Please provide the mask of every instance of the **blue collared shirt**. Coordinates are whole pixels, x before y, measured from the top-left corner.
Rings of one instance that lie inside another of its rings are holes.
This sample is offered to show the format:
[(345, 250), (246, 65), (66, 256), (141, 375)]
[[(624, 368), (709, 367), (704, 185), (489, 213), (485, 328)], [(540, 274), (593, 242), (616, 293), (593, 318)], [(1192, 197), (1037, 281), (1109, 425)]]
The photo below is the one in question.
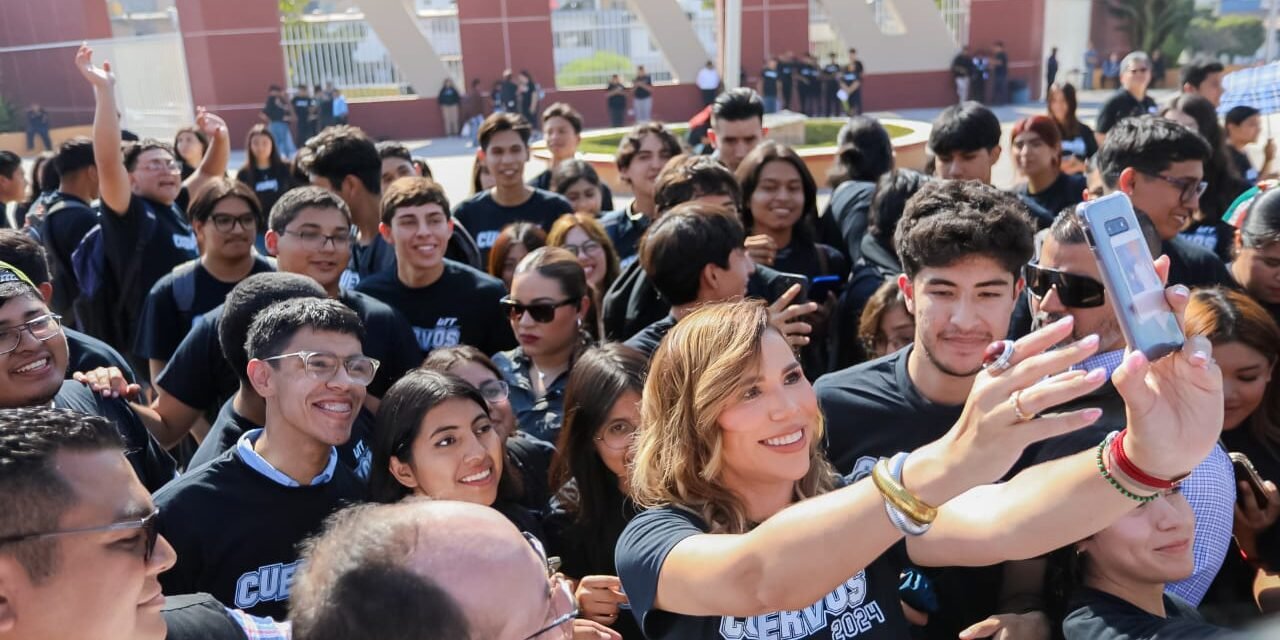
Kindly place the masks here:
[(1123, 348), (1093, 355), (1071, 368), (1075, 370), (1090, 371), (1097, 368), (1102, 368), (1105, 370), (1108, 380), (1123, 362), (1125, 352)]
[(1221, 567), (1228, 552), (1233, 531), (1236, 490), (1234, 471), (1227, 453), (1220, 445), (1216, 445), (1210, 454), (1180, 486), (1195, 515), (1195, 529), (1193, 547), (1194, 573), (1182, 581), (1167, 584), (1165, 591), (1183, 598), (1193, 606), (1199, 606)]
[(554, 444), (557, 440), (562, 423), (564, 394), (572, 366), (553, 381), (545, 385), (545, 394), (540, 398), (534, 393), (531, 375), (538, 375), (533, 369), (531, 359), (518, 347), (512, 350), (495, 354), (493, 358), (509, 387), (509, 402), (518, 422), (519, 430), (529, 435)]
[[(254, 450), (254, 443), (263, 432), (261, 428), (245, 432), (239, 439), (236, 446), (237, 455), (251, 468), (265, 477), (285, 487), (296, 488), (302, 485), (284, 473), (274, 467)], [(332, 480), (338, 459), (336, 449), (330, 446), (329, 460), (324, 470), (310, 482), (309, 487), (324, 484)]]

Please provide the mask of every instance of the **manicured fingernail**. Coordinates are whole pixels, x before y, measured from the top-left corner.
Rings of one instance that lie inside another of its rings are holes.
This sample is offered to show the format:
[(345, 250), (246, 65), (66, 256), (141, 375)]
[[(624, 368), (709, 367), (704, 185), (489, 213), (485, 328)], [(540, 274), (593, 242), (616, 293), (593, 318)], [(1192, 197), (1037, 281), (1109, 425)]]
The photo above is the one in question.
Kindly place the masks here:
[(1090, 422), (1093, 422), (1097, 420), (1102, 416), (1103, 412), (1100, 408), (1091, 408), (1084, 410), (1083, 417)]
[(1174, 296), (1182, 297), (1184, 298), (1189, 296), (1189, 290), (1186, 286), (1182, 285), (1176, 285), (1172, 288)]
[(1079, 341), (1079, 346), (1083, 348), (1091, 348), (1097, 345), (1099, 341), (1099, 336), (1096, 334), (1091, 334)]
[(1090, 371), (1089, 371), (1085, 378), (1089, 382), (1094, 383), (1102, 381), (1106, 379), (1106, 372), (1105, 368), (1096, 368)]
[(1190, 357), (1189, 360), (1192, 365), (1199, 367), (1207, 367), (1210, 360), (1208, 354), (1203, 351), (1194, 351)]
[(1134, 352), (1129, 356), (1127, 357), (1124, 366), (1129, 373), (1139, 373), (1146, 363), (1146, 357), (1140, 352)]
[(1051, 327), (1060, 327), (1065, 326), (1072, 323), (1074, 320), (1073, 316), (1067, 315), (1052, 323)]

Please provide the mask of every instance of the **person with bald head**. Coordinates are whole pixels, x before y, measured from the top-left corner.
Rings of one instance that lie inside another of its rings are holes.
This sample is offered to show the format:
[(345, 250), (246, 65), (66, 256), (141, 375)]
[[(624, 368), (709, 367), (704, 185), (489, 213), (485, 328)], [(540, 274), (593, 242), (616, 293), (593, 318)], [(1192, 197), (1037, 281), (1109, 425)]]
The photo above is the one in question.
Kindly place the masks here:
[(324, 533), (305, 544), (303, 568), (295, 575), (290, 612), (294, 640), (356, 640), (390, 638), (409, 640), (495, 640), (616, 639), (616, 632), (592, 622), (576, 618), (578, 611), (567, 581), (553, 570), (539, 542), (523, 535), (499, 511), (464, 502), (409, 498), (396, 503), (359, 505), (333, 515)]

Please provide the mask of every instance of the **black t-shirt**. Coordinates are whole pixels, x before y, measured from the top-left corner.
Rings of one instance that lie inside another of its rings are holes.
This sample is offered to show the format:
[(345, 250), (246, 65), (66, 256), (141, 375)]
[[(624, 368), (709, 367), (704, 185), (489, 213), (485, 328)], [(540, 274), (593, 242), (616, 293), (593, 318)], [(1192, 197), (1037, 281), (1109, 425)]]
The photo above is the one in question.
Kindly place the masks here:
[[(393, 246), (384, 240), (384, 238), (379, 234), (374, 236), (371, 242), (367, 244), (352, 241), (351, 248), (351, 257), (347, 273), (343, 274), (343, 288), (354, 288), (361, 279), (383, 272), (395, 272), (396, 259)], [(451, 240), (450, 249), (454, 245)]]
[(1254, 167), (1251, 161), (1247, 155), (1234, 147), (1228, 146), (1227, 148), (1231, 161), (1237, 169), (1239, 173), (1249, 185), (1253, 185), (1257, 182), (1259, 175), (1258, 169)]
[(841, 250), (851, 263), (857, 263), (861, 255), (861, 244), (869, 226), (869, 209), (877, 185), (873, 182), (854, 180), (849, 180), (840, 184), (834, 191), (820, 221), (824, 230), (832, 236), (824, 234), (821, 240)]
[[(850, 271), (848, 262), (843, 254), (831, 246), (817, 243), (802, 244), (794, 239), (791, 244), (778, 250), (772, 268), (780, 272), (805, 275), (810, 278), (826, 275), (835, 275), (840, 277), (842, 281), (847, 280)], [(826, 300), (815, 300), (820, 303)]]
[(703, 640), (715, 638), (734, 640), (749, 638), (829, 639), (898, 640), (908, 637), (908, 628), (899, 603), (898, 588), (900, 567), (892, 550), (881, 555), (866, 568), (835, 587), (821, 600), (802, 610), (769, 613), (749, 618), (680, 615), (653, 608), (660, 572), (669, 552), (684, 539), (707, 532), (708, 528), (696, 515), (674, 507), (660, 507), (640, 513), (628, 523), (617, 544), (615, 561), (634, 615), (651, 640)]
[(1098, 149), (1097, 139), (1092, 129), (1083, 123), (1077, 123), (1077, 129), (1074, 136), (1068, 137), (1064, 132), (1061, 144), (1063, 155), (1073, 155), (1083, 160), (1092, 157)]
[(435, 348), (465, 344), (473, 346), (489, 355), (515, 347), (515, 340), (510, 325), (498, 301), (507, 294), (501, 281), (471, 267), (445, 259), (443, 275), (433, 284), (420, 288), (411, 288), (404, 285), (394, 273), (382, 273), (362, 281), (358, 291), (379, 299), (407, 317), (422, 352), (428, 353)]
[(798, 65), (798, 74), (802, 83), (800, 86), (803, 91), (812, 92), (818, 88), (818, 80), (820, 76), (820, 70), (816, 66), (806, 63)]
[(1017, 193), (1021, 202), (1027, 207), (1030, 218), (1037, 230), (1042, 230), (1048, 228), (1053, 222), (1055, 215), (1035, 200), (1028, 195)]
[(780, 79), (780, 75), (777, 69), (771, 69), (767, 68), (761, 71), (763, 95), (767, 97), (777, 97), (778, 87), (777, 83)]
[[(244, 433), (261, 427), (240, 414), (233, 408), (233, 399), (228, 399), (223, 405), (204, 440), (200, 444), (188, 465), (188, 469), (193, 470), (222, 456), (226, 451), (235, 447), (236, 443)], [(362, 406), (353, 424), (350, 437), (346, 443), (337, 447), (339, 462), (354, 473), (360, 480), (367, 481), (372, 461), (370, 444), (372, 428), (375, 420), (375, 416)]]
[[(607, 105), (609, 109), (621, 110), (625, 108), (626, 104), (626, 98), (625, 93), (620, 93), (616, 94), (609, 94), (607, 98)], [(609, 82), (606, 88), (606, 92), (611, 92), (617, 89), (623, 89), (625, 92), (625, 86), (620, 82)]]
[[(265, 169), (259, 169), (255, 167), (244, 167), (237, 172), (237, 180), (253, 189), (260, 202), (264, 216), (268, 214), (281, 195), (293, 188), (294, 184), (293, 179), (286, 165), (281, 164), (272, 166)], [(259, 224), (264, 229), (266, 220), (262, 220)]]
[(523, 495), (518, 504), (540, 516), (546, 513), (550, 499), (549, 478), (549, 470), (556, 451), (552, 444), (517, 430), (506, 439), (505, 446), (509, 462), (520, 475), (523, 486)]
[[(134, 353), (140, 358), (167, 361), (201, 315), (222, 304), (238, 282), (224, 282), (212, 276), (200, 261), (195, 261), (193, 267), (179, 268), (159, 280), (152, 288), (145, 302), (138, 324), (138, 332), (135, 340)], [(186, 285), (192, 286), (192, 296), (186, 309), (180, 307), (178, 288), (175, 283), (180, 278), (188, 279)], [(250, 275), (276, 270), (274, 265), (265, 258), (255, 255)]]
[(103, 203), (99, 222), (102, 228), (103, 247), (108, 268), (118, 278), (124, 278), (129, 272), (130, 262), (141, 255), (141, 267), (136, 281), (121, 284), (129, 299), (121, 302), (127, 316), (122, 325), (131, 328), (128, 335), (133, 335), (146, 295), (156, 283), (180, 264), (199, 257), (196, 239), (183, 211), (176, 205), (162, 205), (134, 194), (124, 215), (119, 215)]
[(573, 212), (572, 205), (563, 196), (540, 189), (534, 189), (530, 197), (522, 204), (511, 207), (502, 206), (494, 200), (491, 191), (486, 190), (459, 204), (454, 210), (453, 214), (473, 236), (480, 251), (482, 263), (487, 263), (489, 252), (503, 227), (514, 222), (525, 221), (537, 224), (548, 231), (560, 215)]
[[(860, 62), (856, 67), (853, 67), (846, 66), (842, 72), (840, 78), (843, 83), (847, 85), (851, 85), (860, 80), (862, 72), (862, 67)], [(861, 88), (860, 85), (853, 93), (855, 94), (860, 92)]]
[(139, 418), (123, 399), (115, 398), (106, 398), (94, 393), (81, 383), (67, 380), (53, 399), (53, 407), (73, 410), (84, 414), (100, 416), (114, 423), (124, 440), (126, 447), (125, 455), (143, 485), (149, 491), (155, 491), (172, 480), (176, 474), (176, 465), (173, 459), (153, 437)]
[(1157, 113), (1157, 106), (1154, 100), (1148, 95), (1139, 100), (1125, 89), (1120, 89), (1107, 99), (1099, 113), (1096, 125), (1097, 132), (1104, 134), (1108, 133), (1115, 124), (1125, 118)]
[(444, 87), (440, 92), (438, 96), (438, 101), (441, 106), (451, 106), (458, 105), (461, 100), (460, 94), (458, 92), (455, 87)]
[(833, 62), (827, 64), (822, 68), (823, 78), (825, 83), (829, 89), (837, 86), (838, 77), (842, 70), (841, 66), (838, 64)]
[(273, 96), (268, 96), (264, 105), (262, 111), (268, 118), (271, 122), (281, 122), (285, 120), (285, 110), (280, 99)]
[(651, 359), (659, 346), (661, 341), (670, 330), (677, 323), (677, 319), (671, 315), (667, 315), (666, 317), (651, 324), (641, 331), (625, 341), (625, 346), (630, 347), (642, 353), (646, 358)]
[(950, 70), (954, 78), (968, 78), (975, 70), (973, 62), (971, 58), (963, 54), (957, 54), (953, 59)]
[(1207, 220), (1193, 220), (1189, 226), (1178, 234), (1178, 238), (1212, 252), (1224, 265), (1229, 263), (1233, 258), (1234, 243), (1236, 228), (1223, 220), (1215, 218), (1211, 218)]
[[(218, 334), (222, 309), (221, 305), (205, 314), (182, 341), (159, 376), (157, 384), (177, 400), (202, 411), (214, 412), (236, 392), (239, 386), (239, 377), (227, 362), (221, 349)], [(383, 302), (357, 291), (342, 291), (337, 299), (358, 314), (365, 329), (364, 353), (382, 363), (367, 393), (380, 398), (391, 385), (407, 371), (418, 366), (422, 361), (412, 331), (404, 317)]]
[(1035, 193), (1030, 193), (1028, 184), (1022, 184), (1016, 187), (1015, 192), (1025, 201), (1029, 200), (1035, 202), (1051, 215), (1055, 215), (1067, 207), (1071, 207), (1083, 201), (1083, 193), (1087, 186), (1087, 182), (1085, 176), (1081, 174), (1068, 174), (1060, 172), (1056, 180), (1045, 190)]
[(1161, 244), (1162, 254), (1170, 257), (1170, 264), (1168, 281), (1169, 285), (1182, 284), (1192, 288), (1216, 286), (1220, 285), (1233, 288), (1237, 286), (1231, 274), (1222, 261), (1211, 251), (1191, 243), (1180, 237), (1176, 237)]
[(249, 466), (234, 448), (212, 462), (185, 474), (153, 495), (159, 514), (159, 531), (177, 551), (177, 563), (159, 577), (164, 591), (171, 593), (208, 592), (229, 607), (241, 609), (250, 614), (284, 620), (292, 578), (298, 566), (298, 544), (321, 530), (324, 520), (341, 507), (366, 500), (366, 490), (344, 465), (335, 465), (332, 479), (316, 486), (285, 487)]
[[(552, 169), (547, 169), (531, 180), (527, 182), (529, 186), (550, 192), (552, 191), (552, 187), (551, 183), (552, 173)], [(607, 183), (601, 182), (599, 186), (601, 197), (601, 212), (607, 212), (612, 211), (614, 207), (611, 190)]]
[(1227, 629), (1206, 623), (1193, 606), (1175, 595), (1164, 593), (1165, 618), (1158, 617), (1116, 596), (1082, 586), (1072, 599), (1069, 613), (1063, 621), (1063, 633), (1065, 640), (1154, 640), (1158, 638), (1210, 638), (1229, 633)]
[(314, 101), (311, 97), (295, 96), (290, 100), (299, 124), (304, 125), (310, 117), (310, 110), (314, 105)]
[(796, 64), (793, 62), (781, 62), (778, 67), (780, 79), (784, 89), (784, 91), (790, 91), (793, 83), (793, 77), (796, 71)]
[[(1251, 425), (1247, 421), (1237, 428), (1223, 432), (1221, 438), (1222, 443), (1229, 452), (1239, 452), (1247, 456), (1263, 480), (1280, 483), (1280, 460), (1274, 448), (1266, 446), (1255, 437), (1251, 430)], [(1280, 567), (1280, 524), (1274, 524), (1258, 534), (1257, 547), (1262, 560), (1274, 568)]]
[[(857, 475), (868, 472), (880, 457), (890, 457), (900, 451), (913, 451), (941, 437), (959, 420), (964, 405), (940, 405), (925, 398), (910, 379), (907, 368), (911, 346), (890, 355), (821, 377), (814, 386), (827, 423), (827, 454), (839, 473)], [(964, 628), (996, 612), (1002, 573), (1000, 565), (972, 568), (939, 567), (919, 569), (933, 582), (940, 609), (931, 616), (923, 637), (955, 639)]]
[(640, 82), (651, 86), (651, 76), (647, 74), (636, 76), (633, 83), (634, 87), (634, 97), (637, 99), (645, 99), (651, 97), (651, 91), (644, 87), (640, 86)]
[(166, 624), (166, 640), (246, 640), (246, 632), (231, 616), (227, 608), (207, 593), (185, 595), (168, 595), (161, 612)]
[(137, 381), (135, 373), (124, 357), (108, 344), (94, 337), (63, 326), (62, 332), (68, 343), (68, 360), (67, 375), (69, 380), (72, 374), (78, 372), (87, 372), (100, 367), (118, 367), (130, 383)]
[(1009, 60), (1007, 52), (1001, 51), (995, 54), (994, 72), (996, 77), (1007, 76)]

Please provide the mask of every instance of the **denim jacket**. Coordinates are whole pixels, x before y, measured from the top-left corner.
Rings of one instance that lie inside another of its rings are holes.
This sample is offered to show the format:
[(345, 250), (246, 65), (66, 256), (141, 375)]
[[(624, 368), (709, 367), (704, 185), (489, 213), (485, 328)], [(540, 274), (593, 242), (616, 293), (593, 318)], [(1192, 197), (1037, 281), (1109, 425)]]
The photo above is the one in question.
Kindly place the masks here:
[(535, 396), (530, 376), (535, 375), (531, 359), (523, 353), (521, 347), (496, 354), (493, 359), (509, 386), (509, 402), (515, 415), (520, 430), (532, 436), (554, 444), (558, 438), (563, 416), (564, 393), (572, 366), (547, 386), (546, 394), (540, 398)]

